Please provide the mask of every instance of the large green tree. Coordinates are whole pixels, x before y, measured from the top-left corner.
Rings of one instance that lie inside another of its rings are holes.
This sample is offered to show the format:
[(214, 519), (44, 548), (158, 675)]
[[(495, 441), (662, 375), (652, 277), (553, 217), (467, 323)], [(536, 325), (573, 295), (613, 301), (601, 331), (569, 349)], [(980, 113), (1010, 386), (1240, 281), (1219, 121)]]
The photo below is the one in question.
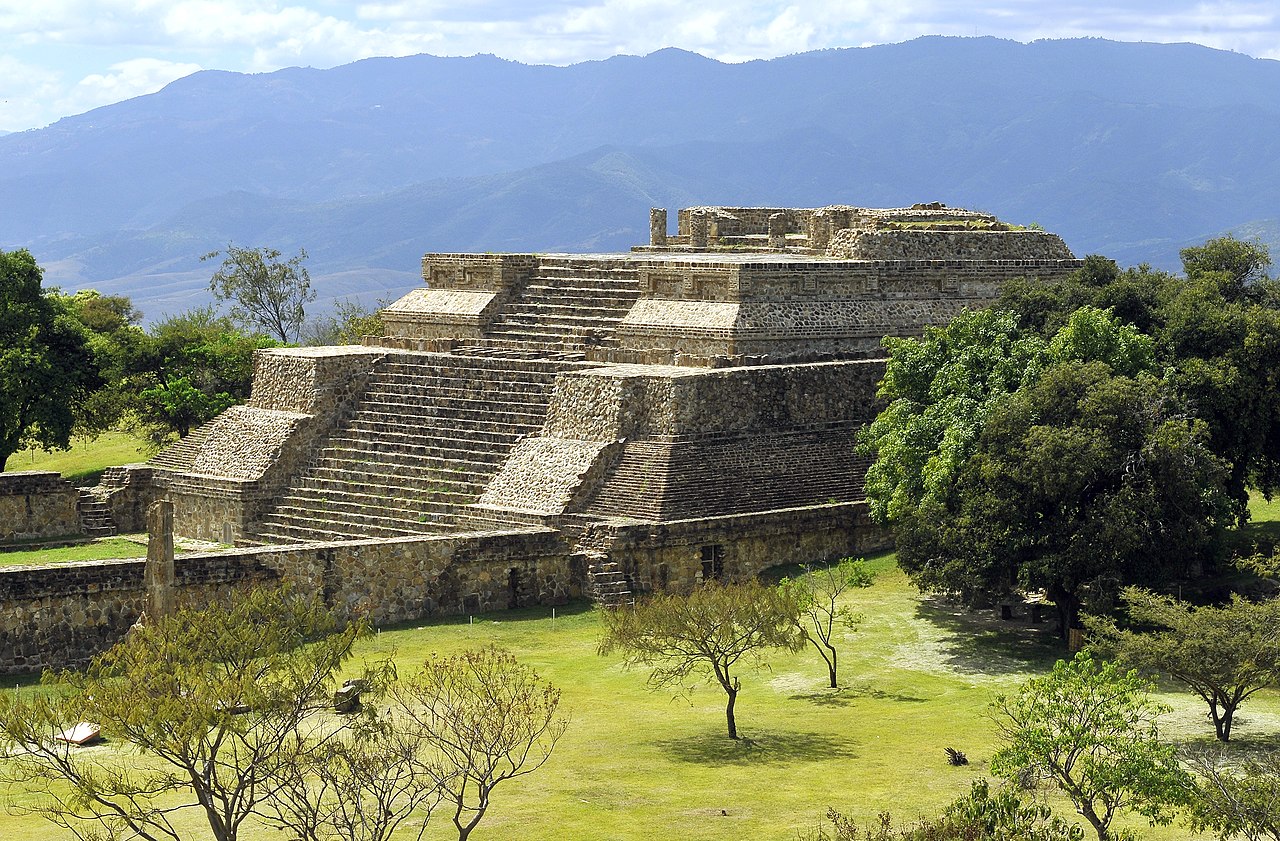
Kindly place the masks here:
[(0, 251), (0, 471), (11, 454), (27, 443), (50, 448), (67, 447), (76, 421), (76, 407), (97, 384), (97, 375), (84, 330), (61, 303), (42, 289), (42, 271), (29, 251), (22, 249), (10, 252)]
[(1095, 256), (1086, 258), (1084, 267), (1067, 279), (1048, 282), (1032, 279), (1007, 283), (996, 306), (1013, 313), (1019, 328), (1043, 337), (1051, 336), (1081, 307), (1109, 308), (1120, 321), (1132, 325), (1152, 340), (1157, 368), (1168, 373), (1169, 386), (1208, 424), (1209, 446), (1229, 466), (1228, 485), (1238, 519), (1246, 518), (1249, 487), (1270, 493), (1280, 488), (1280, 286), (1267, 275), (1271, 262), (1266, 247), (1226, 236), (1182, 251), (1184, 273), (1180, 276), (1142, 266), (1121, 270), (1111, 261)]
[(920, 587), (957, 594), (977, 604), (1017, 589), (1047, 591), (1058, 609), (1064, 638), (1086, 600), (1104, 603), (1125, 583), (1150, 583), (1192, 571), (1215, 542), (1229, 515), (1221, 462), (1208, 450), (1206, 424), (1189, 415), (1165, 381), (1155, 376), (1152, 341), (1108, 312), (1086, 306), (1072, 313), (1049, 339), (1018, 329), (1011, 314), (996, 310), (964, 314), (946, 328), (929, 330), (922, 340), (900, 339), (887, 342), (892, 352), (880, 393), (891, 403), (864, 433), (862, 446), (878, 458), (866, 477), (872, 514), (895, 528), (901, 565)]

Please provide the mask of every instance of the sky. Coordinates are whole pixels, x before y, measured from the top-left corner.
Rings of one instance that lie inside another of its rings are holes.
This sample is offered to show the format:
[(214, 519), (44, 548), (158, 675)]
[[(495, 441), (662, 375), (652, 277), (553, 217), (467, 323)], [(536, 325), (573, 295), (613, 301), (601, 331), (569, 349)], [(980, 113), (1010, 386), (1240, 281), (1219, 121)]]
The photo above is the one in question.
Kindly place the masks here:
[(1043, 38), (1100, 37), (1123, 41), (1192, 42), (1262, 58), (1280, 59), (1280, 2), (1186, 2), (1182, 0), (1057, 0), (623, 0), (263, 0), (0, 0), (0, 132), (39, 128), (64, 117), (158, 90), (169, 82), (205, 68), (254, 73), (294, 66), (327, 68), (374, 56), (493, 54), (520, 62), (563, 65), (621, 54), (643, 55), (672, 45), (732, 63), (817, 49), (895, 43), (924, 35), (995, 36), (1026, 42)]

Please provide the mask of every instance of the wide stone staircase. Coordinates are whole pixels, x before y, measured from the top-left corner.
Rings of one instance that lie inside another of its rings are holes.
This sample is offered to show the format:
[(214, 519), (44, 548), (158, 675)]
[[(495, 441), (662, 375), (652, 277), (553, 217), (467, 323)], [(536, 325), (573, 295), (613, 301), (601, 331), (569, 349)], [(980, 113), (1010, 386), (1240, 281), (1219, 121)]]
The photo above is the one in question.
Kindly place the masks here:
[(507, 304), (487, 330), (488, 338), (523, 348), (554, 350), (578, 349), (590, 346), (614, 347), (617, 343), (614, 335), (617, 325), (640, 296), (638, 272), (624, 261), (609, 261), (597, 259), (545, 258), (537, 275), (525, 288), (520, 298)]
[(518, 438), (540, 429), (548, 407), (556, 374), (573, 363), (449, 355), (402, 353), (388, 355), (373, 368), (363, 396), (250, 531), (253, 539), (270, 543), (406, 536), (450, 530), (460, 508), (475, 502)]

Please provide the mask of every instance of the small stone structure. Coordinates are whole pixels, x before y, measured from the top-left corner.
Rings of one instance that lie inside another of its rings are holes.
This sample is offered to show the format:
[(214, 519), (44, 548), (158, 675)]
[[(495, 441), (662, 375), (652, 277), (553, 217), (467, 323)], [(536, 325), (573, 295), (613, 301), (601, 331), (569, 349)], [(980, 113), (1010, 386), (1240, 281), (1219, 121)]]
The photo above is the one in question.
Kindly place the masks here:
[[(639, 591), (689, 587), (711, 578), (743, 578), (776, 564), (834, 559), (887, 545), (887, 537), (868, 520), (862, 483), (867, 461), (854, 450), (857, 431), (874, 417), (884, 335), (912, 335), (995, 298), (1005, 280), (1022, 275), (1061, 277), (1081, 265), (1057, 236), (934, 203), (890, 210), (837, 206), (813, 209), (702, 207), (680, 210), (675, 234), (668, 234), (665, 210), (650, 214), (650, 243), (623, 254), (427, 254), (422, 261), (424, 284), (383, 311), (386, 333), (357, 346), (259, 351), (251, 401), (218, 417), (149, 462), (111, 473), (95, 493), (123, 528), (136, 528), (152, 500), (170, 500), (176, 533), (243, 548), (176, 560), (175, 599), (188, 603), (225, 588), (276, 578), (322, 596), (341, 613), (366, 612), (379, 622), (559, 601), (584, 592), (610, 603), (627, 602)], [(15, 640), (12, 604), (21, 602), (47, 642), (64, 639), (73, 654), (93, 635), (69, 620), (96, 603), (100, 646), (122, 631), (147, 601), (140, 564), (61, 569), (60, 595), (45, 594), (24, 571), (1, 573), (0, 616), (0, 644)], [(40, 659), (25, 641), (0, 669), (29, 667)]]
[(79, 497), (79, 491), (56, 472), (34, 471), (0, 472), (0, 543), (57, 538), (80, 534), (82, 530), (77, 506)]

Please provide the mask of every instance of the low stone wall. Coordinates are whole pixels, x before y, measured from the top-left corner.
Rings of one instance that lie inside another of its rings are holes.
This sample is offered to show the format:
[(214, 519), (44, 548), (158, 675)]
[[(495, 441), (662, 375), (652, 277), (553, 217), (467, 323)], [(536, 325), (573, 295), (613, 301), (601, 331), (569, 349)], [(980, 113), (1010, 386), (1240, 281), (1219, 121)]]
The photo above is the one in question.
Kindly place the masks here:
[(861, 260), (908, 260), (927, 259), (1012, 260), (1031, 259), (1044, 260), (1075, 259), (1073, 255), (1059, 236), (1045, 231), (1025, 230), (870, 230), (846, 229), (835, 233), (828, 248), (828, 255), (839, 258)]
[(65, 536), (81, 533), (77, 504), (79, 491), (56, 472), (32, 471), (0, 472), (0, 543)]
[[(238, 589), (277, 580), (292, 584), (301, 594), (319, 594), (342, 617), (364, 612), (377, 624), (410, 621), (443, 614), (471, 613), (532, 604), (558, 604), (579, 593), (570, 580), (566, 548), (558, 533), (543, 527), (507, 531), (251, 548), (179, 556), (175, 561), (177, 605), (205, 605)], [(147, 606), (143, 559), (0, 569), (0, 673), (20, 673), (79, 664), (118, 641)]]
[(757, 575), (764, 570), (781, 564), (822, 562), (869, 553), (892, 546), (891, 534), (875, 526), (867, 514), (866, 502), (800, 508), (760, 514), (692, 519), (659, 524), (613, 521), (592, 526), (582, 539), (582, 545), (607, 553), (609, 560), (620, 563), (635, 591), (687, 590), (704, 580), (704, 559), (718, 556), (724, 580), (743, 580)]
[[(21, 673), (79, 665), (117, 642), (138, 619), (147, 606), (147, 595), (144, 583), (145, 560), (119, 560), (0, 569), (0, 673)], [(176, 565), (179, 605), (202, 604), (235, 588), (274, 578), (276, 573), (255, 563), (255, 559), (234, 555), (178, 558)]]

